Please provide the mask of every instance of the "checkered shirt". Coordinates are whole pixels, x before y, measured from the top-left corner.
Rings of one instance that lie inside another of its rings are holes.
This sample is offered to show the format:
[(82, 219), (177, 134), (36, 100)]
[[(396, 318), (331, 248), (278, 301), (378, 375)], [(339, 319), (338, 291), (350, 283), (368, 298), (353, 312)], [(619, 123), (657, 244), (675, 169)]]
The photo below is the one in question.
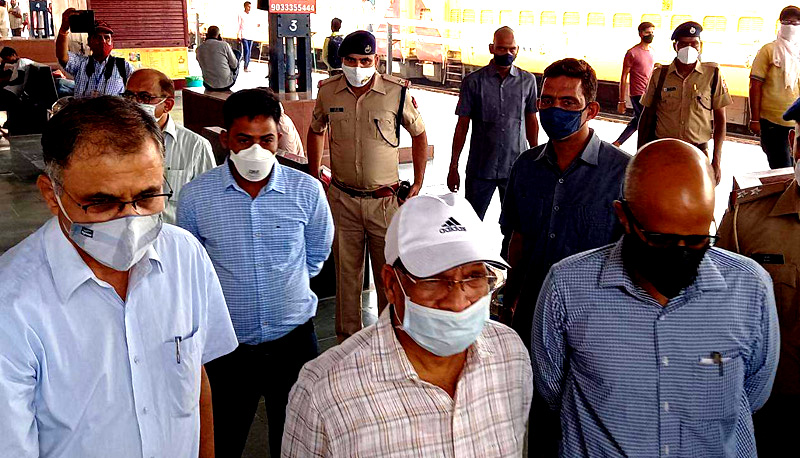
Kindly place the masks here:
[(521, 456), (533, 386), (531, 365), (527, 351), (515, 332), (501, 324), (489, 322), (477, 340), (468, 350), (466, 362), (457, 384), (455, 398), (451, 398), (444, 390), (420, 379), (395, 336), (390, 317), (391, 308), (387, 306), (376, 325), (367, 328), (305, 365), (290, 395), (282, 447), (282, 457), (445, 457), (478, 458)]

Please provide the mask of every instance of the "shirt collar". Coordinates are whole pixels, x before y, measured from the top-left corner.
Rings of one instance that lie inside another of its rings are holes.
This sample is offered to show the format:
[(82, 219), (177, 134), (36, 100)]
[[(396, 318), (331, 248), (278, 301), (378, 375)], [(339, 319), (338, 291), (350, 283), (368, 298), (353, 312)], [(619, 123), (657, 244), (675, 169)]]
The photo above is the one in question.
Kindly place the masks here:
[[(593, 129), (590, 129), (590, 137), (589, 141), (581, 153), (579, 159), (586, 163), (594, 166), (598, 166), (598, 160), (601, 141)], [(551, 163), (557, 164), (557, 159), (552, 145), (552, 141), (548, 141), (545, 146), (542, 152), (535, 160), (537, 161), (546, 157)]]
[[(668, 69), (668, 73), (670, 72), (674, 72), (680, 76), (680, 74), (677, 69), (677, 65), (676, 64), (677, 58), (675, 58), (670, 64)], [(698, 59), (695, 64), (694, 67), (693, 71), (695, 71), (702, 74), (703, 73), (703, 68), (700, 60)]]
[[(287, 185), (285, 172), (282, 170), (282, 166), (276, 161), (270, 174), (267, 184), (263, 187), (259, 193), (259, 195), (272, 191), (278, 192), (282, 194), (286, 194)], [(222, 173), (222, 180), (225, 189), (229, 188), (233, 188), (247, 194), (238, 184), (230, 170), (231, 165), (230, 161), (226, 157)]]
[[(391, 318), (394, 305), (389, 305), (381, 314), (376, 325), (377, 328), (372, 340), (373, 358), (373, 367), (377, 378), (383, 381), (406, 380), (421, 380), (416, 372), (396, 336)], [(469, 347), (465, 364), (462, 374), (466, 373), (467, 367), (471, 367), (493, 357), (493, 352), (486, 339), (484, 330), (479, 336), (474, 344)]]
[[(619, 287), (627, 289), (632, 295), (637, 288), (624, 266), (622, 254), (622, 249), (624, 238), (621, 238), (612, 248), (601, 270), (598, 286), (603, 287)], [(707, 291), (723, 289), (727, 289), (727, 283), (714, 262), (707, 252), (699, 266), (697, 276), (693, 284), (701, 291)]]
[[(487, 66), (488, 76), (494, 76), (499, 74), (499, 70), (492, 60)], [(519, 75), (519, 71), (517, 67), (512, 64), (509, 73), (513, 78)]]
[(172, 137), (173, 140), (176, 140), (176, 125), (174, 121), (171, 116), (167, 112), (168, 119), (163, 131), (166, 134)]
[[(43, 237), (47, 261), (50, 266), (55, 287), (62, 301), (66, 302), (78, 287), (82, 285), (87, 281), (93, 279), (97, 282), (101, 282), (94, 273), (79, 255), (77, 250), (61, 229), (57, 217), (52, 217), (45, 225)], [(152, 244), (143, 257), (134, 267), (134, 270), (141, 266), (146, 269), (143, 273), (145, 275), (150, 272), (150, 264), (155, 264), (158, 268), (159, 272), (163, 273), (164, 271), (161, 259)]]
[[(381, 94), (386, 94), (385, 83), (384, 85), (383, 79), (377, 71), (374, 76), (374, 80), (370, 89), (370, 91), (375, 91)], [(338, 93), (349, 89), (348, 88), (347, 81), (345, 76), (342, 76), (338, 82), (334, 92)]]
[(769, 215), (770, 216), (780, 216), (792, 214), (800, 215), (800, 190), (796, 181), (792, 179), (792, 182), (779, 198), (775, 204)]

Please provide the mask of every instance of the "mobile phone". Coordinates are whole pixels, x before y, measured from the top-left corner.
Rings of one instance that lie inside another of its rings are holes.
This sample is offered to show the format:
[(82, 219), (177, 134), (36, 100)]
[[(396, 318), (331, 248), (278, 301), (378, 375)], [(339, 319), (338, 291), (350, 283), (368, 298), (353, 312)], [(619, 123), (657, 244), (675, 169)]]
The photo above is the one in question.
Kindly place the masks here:
[(75, 14), (70, 16), (69, 19), (70, 32), (75, 33), (92, 33), (94, 30), (95, 19), (93, 10), (78, 10)]
[(411, 186), (410, 182), (406, 181), (401, 181), (397, 190), (396, 195), (399, 200), (404, 201), (407, 199), (410, 192)]

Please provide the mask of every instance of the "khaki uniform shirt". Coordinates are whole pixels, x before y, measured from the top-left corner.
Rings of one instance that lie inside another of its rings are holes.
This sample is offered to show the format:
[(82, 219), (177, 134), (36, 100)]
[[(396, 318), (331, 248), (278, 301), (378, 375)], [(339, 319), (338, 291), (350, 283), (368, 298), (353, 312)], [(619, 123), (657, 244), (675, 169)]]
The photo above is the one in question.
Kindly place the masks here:
[(800, 294), (797, 287), (800, 282), (800, 198), (797, 182), (791, 181), (784, 191), (762, 192), (760, 187), (740, 191), (736, 205), (725, 214), (718, 232), (720, 239), (716, 246), (753, 258), (769, 272), (773, 280), (781, 337), (780, 359), (772, 394), (800, 395)]
[[(361, 190), (372, 190), (399, 182), (398, 167), (399, 162), (398, 148), (389, 145), (399, 143), (395, 131), (395, 118), (399, 108), (401, 88), (408, 83), (401, 79), (377, 73), (370, 89), (357, 100), (348, 86), (343, 74), (321, 81), (310, 129), (317, 133), (322, 133), (330, 126), (330, 159), (333, 176), (338, 181), (348, 187)], [(407, 92), (404, 106), (402, 124), (411, 136), (417, 136), (426, 130), (421, 116), (414, 104), (411, 94)]]
[(661, 99), (656, 108), (656, 138), (676, 138), (695, 144), (707, 143), (712, 137), (713, 133), (712, 127), (713, 110), (725, 107), (733, 103), (720, 71), (715, 93), (712, 98), (711, 89), (714, 69), (718, 64), (697, 62), (693, 71), (685, 79), (679, 74), (674, 61), (667, 67), (658, 65), (651, 76), (642, 104), (647, 108), (652, 105), (660, 74), (666, 68), (668, 72), (662, 90)]

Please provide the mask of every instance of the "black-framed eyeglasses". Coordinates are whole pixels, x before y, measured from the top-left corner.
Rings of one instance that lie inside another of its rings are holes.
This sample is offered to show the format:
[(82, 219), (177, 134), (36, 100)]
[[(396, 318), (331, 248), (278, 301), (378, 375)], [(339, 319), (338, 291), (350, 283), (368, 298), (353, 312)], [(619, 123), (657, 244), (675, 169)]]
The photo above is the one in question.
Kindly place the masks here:
[(661, 247), (670, 247), (679, 246), (682, 242), (686, 247), (696, 248), (708, 245), (713, 246), (720, 237), (707, 234), (688, 235), (661, 233), (644, 230), (643, 227), (633, 214), (627, 201), (623, 198), (620, 202), (624, 211), (632, 225), (642, 234), (645, 240), (654, 246)]
[(127, 90), (121, 94), (124, 98), (146, 104), (152, 104), (150, 103), (159, 99), (165, 100), (169, 97), (165, 96), (155, 96), (147, 92), (134, 92)]
[(122, 212), (127, 205), (131, 205), (136, 212), (154, 213), (163, 210), (166, 203), (174, 194), (170, 184), (166, 179), (164, 183), (169, 191), (165, 193), (153, 194), (145, 195), (129, 201), (116, 201), (98, 202), (87, 204), (82, 204), (70, 194), (62, 187), (61, 191), (65, 194), (80, 208), (88, 215), (97, 216), (101, 215), (114, 216)]
[(505, 277), (504, 271), (489, 264), (484, 263), (486, 269), (484, 273), (478, 273), (470, 275), (469, 277), (458, 280), (441, 278), (419, 278), (414, 276), (401, 267), (396, 267), (396, 270), (402, 273), (414, 286), (414, 291), (422, 300), (431, 301), (439, 300), (447, 296), (453, 289), (455, 285), (459, 285), (464, 293), (469, 297), (477, 298), (493, 292), (500, 288), (504, 283)]

